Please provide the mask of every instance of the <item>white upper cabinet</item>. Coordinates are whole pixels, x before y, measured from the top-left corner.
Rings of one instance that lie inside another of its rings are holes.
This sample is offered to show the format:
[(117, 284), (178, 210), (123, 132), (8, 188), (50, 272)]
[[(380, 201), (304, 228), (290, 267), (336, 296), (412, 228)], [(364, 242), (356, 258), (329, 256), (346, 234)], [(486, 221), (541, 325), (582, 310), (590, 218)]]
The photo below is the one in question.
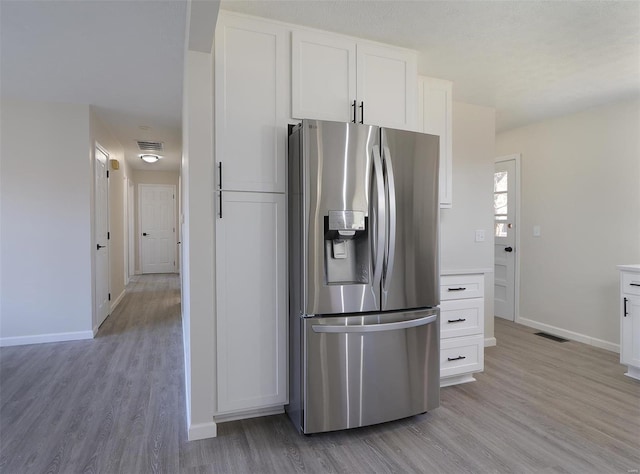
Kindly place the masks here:
[(295, 30), (292, 34), (292, 114), (294, 118), (310, 118), (345, 122), (353, 120), (353, 103), (356, 99), (356, 43), (334, 35), (307, 31), (301, 32)]
[[(289, 115), (289, 31), (278, 24), (221, 12), (216, 30), (215, 45), (215, 141), (216, 165), (222, 164), (222, 188), (226, 190), (268, 192), (285, 192), (286, 127)], [(216, 184), (220, 186), (219, 175)]]
[(357, 90), (358, 118), (364, 116), (364, 123), (400, 129), (417, 130), (416, 110), (417, 94), (417, 57), (414, 52), (385, 46), (366, 43), (359, 43), (357, 49)]
[(440, 136), (440, 169), (439, 184), (440, 208), (452, 208), (452, 82), (444, 80), (420, 76), (418, 81), (419, 87), (419, 108), (420, 128), (423, 132)]
[(292, 117), (298, 119), (307, 118), (340, 121), (352, 121), (403, 129), (417, 130), (417, 55), (412, 51), (370, 43), (334, 34), (304, 30), (295, 30), (292, 35)]

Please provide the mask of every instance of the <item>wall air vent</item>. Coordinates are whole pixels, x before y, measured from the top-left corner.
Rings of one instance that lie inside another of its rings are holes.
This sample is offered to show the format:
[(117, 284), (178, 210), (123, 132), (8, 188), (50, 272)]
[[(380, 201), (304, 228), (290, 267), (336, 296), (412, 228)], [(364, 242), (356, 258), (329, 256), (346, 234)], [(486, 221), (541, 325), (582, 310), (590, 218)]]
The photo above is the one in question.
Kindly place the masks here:
[(161, 142), (144, 141), (138, 140), (137, 142), (139, 150), (143, 152), (153, 152), (158, 153), (163, 151), (163, 143)]

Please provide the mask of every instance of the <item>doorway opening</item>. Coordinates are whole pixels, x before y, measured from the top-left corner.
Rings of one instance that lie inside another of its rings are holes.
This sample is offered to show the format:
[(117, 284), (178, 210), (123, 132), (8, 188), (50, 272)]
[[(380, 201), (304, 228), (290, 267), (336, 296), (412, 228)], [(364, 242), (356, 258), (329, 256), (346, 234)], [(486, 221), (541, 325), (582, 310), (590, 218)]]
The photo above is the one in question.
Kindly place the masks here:
[(494, 236), (495, 240), (494, 267), (494, 316), (513, 321), (518, 321), (519, 293), (519, 224), (520, 202), (520, 153), (496, 158), (494, 173)]

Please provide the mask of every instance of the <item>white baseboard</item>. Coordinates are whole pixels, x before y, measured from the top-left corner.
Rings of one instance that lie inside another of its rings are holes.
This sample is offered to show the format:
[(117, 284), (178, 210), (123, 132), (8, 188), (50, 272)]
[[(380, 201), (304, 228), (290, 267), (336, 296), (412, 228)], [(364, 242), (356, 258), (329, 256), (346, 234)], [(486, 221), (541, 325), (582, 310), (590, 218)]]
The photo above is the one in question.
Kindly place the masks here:
[(484, 347), (490, 347), (495, 346), (497, 345), (497, 341), (495, 337), (489, 337), (484, 339)]
[(126, 294), (126, 290), (123, 289), (123, 290), (119, 296), (111, 303), (110, 310), (110, 314), (113, 313), (113, 312), (117, 306), (121, 301), (125, 295)]
[(620, 351), (620, 345), (613, 343), (579, 333), (567, 330), (529, 319), (520, 317), (516, 322), (520, 324), (547, 332), (547, 333), (567, 339), (583, 343), (614, 352), (619, 353)]
[(220, 414), (215, 416), (215, 421), (219, 423), (222, 422), (233, 421), (243, 419), (280, 414), (284, 413), (284, 406), (278, 404), (278, 406), (254, 410), (250, 410), (242, 412), (237, 412), (224, 414)]
[(28, 336), (8, 337), (0, 338), (0, 347), (4, 347), (24, 345), (71, 341), (80, 340), (93, 339), (93, 331), (79, 331), (77, 332), (61, 333), (34, 335)]
[(214, 422), (210, 422), (206, 423), (202, 423), (189, 425), (188, 430), (188, 440), (191, 441), (200, 440), (210, 438), (215, 438), (217, 435), (217, 424)]

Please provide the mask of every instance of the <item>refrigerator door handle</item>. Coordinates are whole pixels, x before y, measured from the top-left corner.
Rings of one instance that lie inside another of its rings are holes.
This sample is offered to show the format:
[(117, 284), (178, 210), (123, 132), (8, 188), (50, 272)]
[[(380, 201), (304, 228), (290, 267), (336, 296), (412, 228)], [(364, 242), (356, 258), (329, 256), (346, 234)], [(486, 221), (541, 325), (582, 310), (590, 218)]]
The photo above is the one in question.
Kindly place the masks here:
[(387, 195), (388, 207), (388, 225), (387, 242), (384, 265), (383, 276), (383, 292), (387, 292), (387, 282), (391, 280), (394, 266), (396, 241), (396, 197), (395, 182), (392, 162), (390, 149), (385, 145), (383, 148), (383, 161), (386, 174), (385, 185), (385, 190)]
[(380, 282), (382, 274), (385, 239), (386, 216), (385, 207), (384, 182), (382, 162), (378, 148), (374, 147), (372, 150), (373, 158), (373, 165), (377, 190), (377, 209), (375, 210), (376, 218), (375, 227), (378, 228), (374, 230), (375, 235), (374, 244), (375, 248), (374, 261), (373, 283), (374, 289)]
[(437, 320), (438, 314), (428, 316), (406, 321), (388, 323), (365, 325), (339, 325), (335, 326), (323, 325), (312, 325), (312, 330), (316, 333), (366, 333), (386, 331), (406, 329), (429, 324), (434, 322)]

